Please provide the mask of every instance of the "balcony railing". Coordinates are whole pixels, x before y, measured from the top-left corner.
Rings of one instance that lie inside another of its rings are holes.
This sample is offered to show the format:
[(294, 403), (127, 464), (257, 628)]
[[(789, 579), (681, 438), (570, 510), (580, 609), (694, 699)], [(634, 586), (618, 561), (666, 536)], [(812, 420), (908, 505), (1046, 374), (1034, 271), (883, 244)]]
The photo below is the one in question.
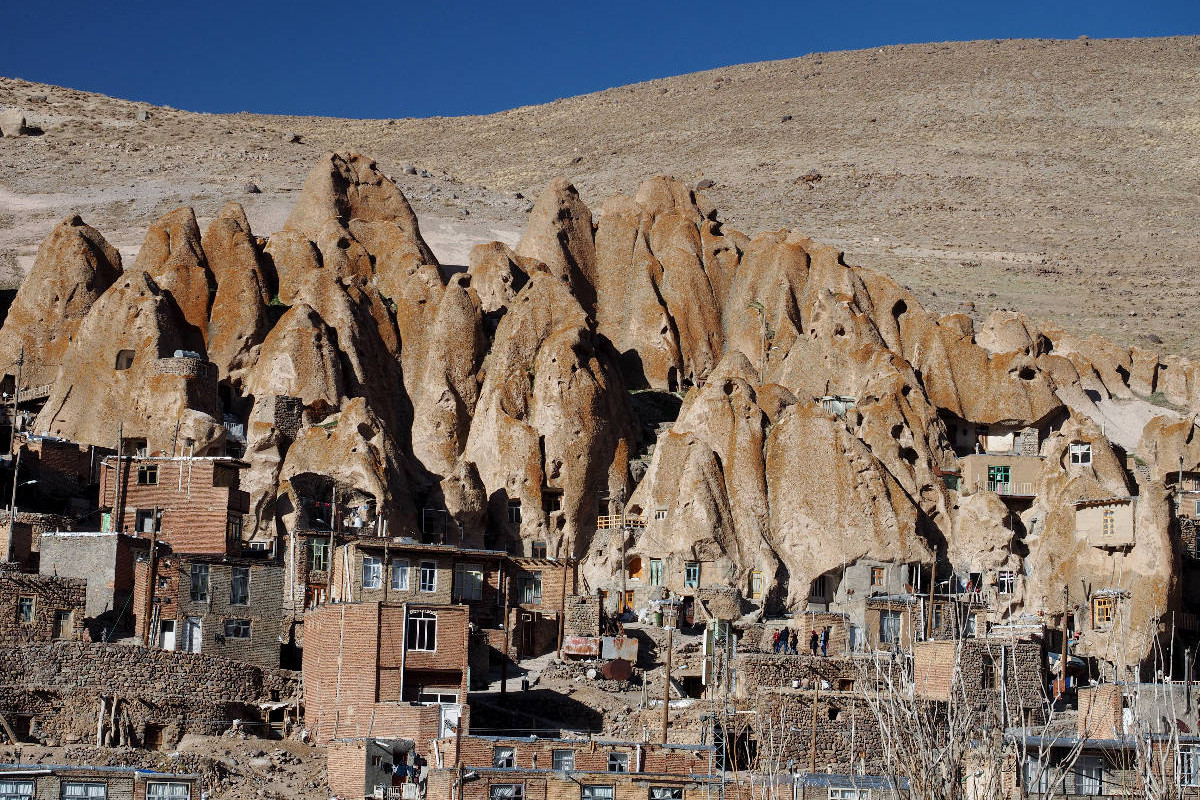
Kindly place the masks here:
[[(1020, 482), (988, 480), (986, 483), (987, 490), (994, 492), (999, 495), (1016, 496), (1034, 496), (1033, 482)], [(982, 482), (976, 488), (984, 488)]]
[(625, 527), (630, 528), (644, 528), (646, 525), (646, 519), (644, 515), (627, 514), (622, 517), (622, 515), (609, 515), (599, 516), (597, 520), (597, 529), (612, 529)]

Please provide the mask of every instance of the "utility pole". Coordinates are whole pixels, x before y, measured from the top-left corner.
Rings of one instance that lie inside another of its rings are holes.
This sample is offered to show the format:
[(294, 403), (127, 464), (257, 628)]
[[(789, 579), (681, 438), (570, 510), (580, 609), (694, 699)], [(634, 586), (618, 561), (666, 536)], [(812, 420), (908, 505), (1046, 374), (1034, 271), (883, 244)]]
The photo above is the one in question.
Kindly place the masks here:
[(503, 601), (503, 618), (502, 625), (504, 634), (503, 651), (501, 666), (501, 687), (500, 691), (502, 695), (507, 694), (507, 686), (509, 651), (510, 646), (509, 607), (510, 594), (509, 589), (510, 578), (502, 561), (500, 583)]
[(821, 678), (814, 671), (813, 694), (811, 723), (810, 734), (810, 754), (809, 773), (816, 773), (816, 757), (817, 753), (816, 740), (819, 692)]
[(158, 507), (154, 506), (151, 524), (151, 538), (149, 550), (147, 598), (145, 609), (145, 622), (143, 640), (144, 646), (149, 647), (154, 639), (154, 633), (151, 629), (153, 604), (156, 588), (156, 551), (158, 527)]
[(1067, 685), (1068, 632), (1069, 606), (1069, 584), (1064, 584), (1063, 594), (1064, 598), (1061, 665), (1061, 689), (1060, 696), (1065, 696)]
[(665, 671), (662, 723), (662, 744), (666, 744), (668, 740), (670, 685), (671, 676), (674, 622), (673, 620), (671, 626), (667, 627), (667, 637)]
[(618, 605), (618, 617), (624, 614), (625, 608), (627, 585), (626, 581), (627, 573), (627, 564), (626, 545), (628, 534), (625, 511), (625, 489), (623, 486), (619, 491), (620, 521), (621, 549), (621, 596)]
[(935, 599), (936, 587), (937, 551), (936, 545), (933, 546), (933, 557), (931, 567), (931, 573), (929, 591), (929, 606), (927, 610), (926, 639), (932, 638), (933, 632), (933, 610)]
[(13, 483), (9, 511), (7, 544), (5, 562), (12, 562), (14, 545), (15, 507), (16, 497), (19, 480), (19, 472), (22, 450), (18, 448), (16, 451), (13, 473)]
[(23, 378), (24, 346), (20, 347), (17, 363), (17, 369), (13, 392), (11, 419), (10, 453), (15, 452), (17, 427), (18, 401), (20, 388)]

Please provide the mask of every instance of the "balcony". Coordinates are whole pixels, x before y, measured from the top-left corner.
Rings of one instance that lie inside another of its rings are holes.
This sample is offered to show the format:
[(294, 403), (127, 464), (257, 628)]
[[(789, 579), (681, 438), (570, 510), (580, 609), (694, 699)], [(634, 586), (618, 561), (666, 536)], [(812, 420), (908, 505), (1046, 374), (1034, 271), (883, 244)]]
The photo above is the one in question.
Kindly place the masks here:
[(597, 528), (601, 530), (607, 529), (630, 528), (646, 528), (646, 519), (645, 515), (629, 514), (624, 515), (606, 515), (597, 517)]
[[(1031, 497), (1035, 496), (1032, 482), (1021, 482), (988, 480), (986, 483), (987, 490), (1003, 496), (1024, 497)], [(981, 485), (976, 488), (983, 488)]]

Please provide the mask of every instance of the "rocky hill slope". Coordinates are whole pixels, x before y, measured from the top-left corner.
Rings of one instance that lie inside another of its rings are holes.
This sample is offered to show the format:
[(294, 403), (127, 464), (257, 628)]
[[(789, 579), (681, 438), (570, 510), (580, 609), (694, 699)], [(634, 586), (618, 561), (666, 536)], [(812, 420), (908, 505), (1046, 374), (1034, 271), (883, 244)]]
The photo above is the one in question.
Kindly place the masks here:
[[(903, 564), (949, 563), (958, 574), (1016, 575), (996, 615), (1060, 612), (1063, 583), (1122, 592), (1132, 631), (1149, 631), (1160, 614), (1181, 607), (1182, 552), (1165, 483), (1173, 470), (1200, 471), (1194, 411), (1200, 408), (1200, 363), (1146, 349), (1129, 349), (1000, 311), (977, 328), (968, 316), (928, 312), (913, 292), (800, 233), (782, 230), (749, 236), (726, 226), (709, 198), (677, 180), (657, 177), (593, 210), (569, 182), (553, 181), (541, 194), (515, 249), (496, 241), (473, 248), (466, 268), (439, 264), (405, 195), (368, 157), (331, 153), (319, 158), (281, 229), (265, 239), (254, 232), (241, 205), (229, 202), (202, 231), (192, 208), (173, 209), (150, 225), (135, 261), (128, 261), (77, 215), (62, 220), (47, 237), (0, 333), (0, 363), (11, 363), (24, 346), (26, 383), (51, 385), (33, 431), (105, 446), (117, 430), (161, 454), (245, 451), (252, 508), (245, 535), (265, 540), (303, 525), (314, 499), (375, 508), (393, 533), (418, 535), (425, 510), (448, 514), (462, 543), (527, 552), (538, 541), (551, 557), (579, 557), (588, 591), (610, 586), (622, 569), (619, 553), (662, 559), (671, 575), (701, 561), (713, 579), (770, 610), (802, 609), (817, 578), (867, 559)], [(1006, 505), (1007, 486), (971, 482), (971, 450), (1000, 439), (1032, 472), (1020, 506)], [(1107, 503), (1133, 514), (1118, 543), (1089, 539), (1077, 513), (1090, 503)], [(1120, 664), (1143, 657), (1149, 640), (1094, 635), (1078, 649)], [(597, 523), (622, 497), (647, 520), (622, 542)]]
[[(1197, 352), (1196, 263), (1200, 250), (1191, 228), (1200, 176), (1194, 145), (1200, 123), (1192, 91), (1200, 75), (1200, 40), (1191, 37), (1147, 40), (1005, 41), (901, 46), (747, 65), (660, 80), (484, 117), (360, 120), (194, 114), (12, 80), (0, 80), (0, 106), (21, 111), (42, 135), (0, 140), (0, 261), (10, 275), (27, 270), (38, 244), (70, 208), (99, 225), (127, 256), (135, 254), (144, 227), (171, 207), (193, 205), (202, 223), (217, 216), (223, 197), (239, 195), (255, 229), (276, 230), (283, 222), (303, 175), (322, 150), (350, 148), (373, 154), (421, 212), (428, 242), (449, 263), (464, 263), (470, 244), (497, 238), (514, 244), (529, 202), (553, 177), (568, 176), (592, 207), (658, 173), (716, 183), (706, 192), (735, 225), (753, 231), (792, 226), (848, 252), (852, 260), (884, 268), (934, 311), (964, 311), (978, 322), (995, 308), (1017, 308), (1084, 334), (1097, 332), (1124, 346), (1164, 343), (1172, 352)], [(255, 182), (262, 194), (243, 194), (245, 183)]]

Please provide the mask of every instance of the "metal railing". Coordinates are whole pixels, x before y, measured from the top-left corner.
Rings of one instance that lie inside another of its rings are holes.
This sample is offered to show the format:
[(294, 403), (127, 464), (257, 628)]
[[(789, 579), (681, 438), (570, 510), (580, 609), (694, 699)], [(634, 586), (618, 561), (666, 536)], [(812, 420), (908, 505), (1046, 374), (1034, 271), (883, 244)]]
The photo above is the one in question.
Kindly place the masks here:
[[(986, 489), (1000, 495), (1025, 496), (1034, 496), (1033, 482), (1023, 482), (1001, 481), (988, 480), (986, 483)], [(982, 481), (976, 488), (983, 488)]]

